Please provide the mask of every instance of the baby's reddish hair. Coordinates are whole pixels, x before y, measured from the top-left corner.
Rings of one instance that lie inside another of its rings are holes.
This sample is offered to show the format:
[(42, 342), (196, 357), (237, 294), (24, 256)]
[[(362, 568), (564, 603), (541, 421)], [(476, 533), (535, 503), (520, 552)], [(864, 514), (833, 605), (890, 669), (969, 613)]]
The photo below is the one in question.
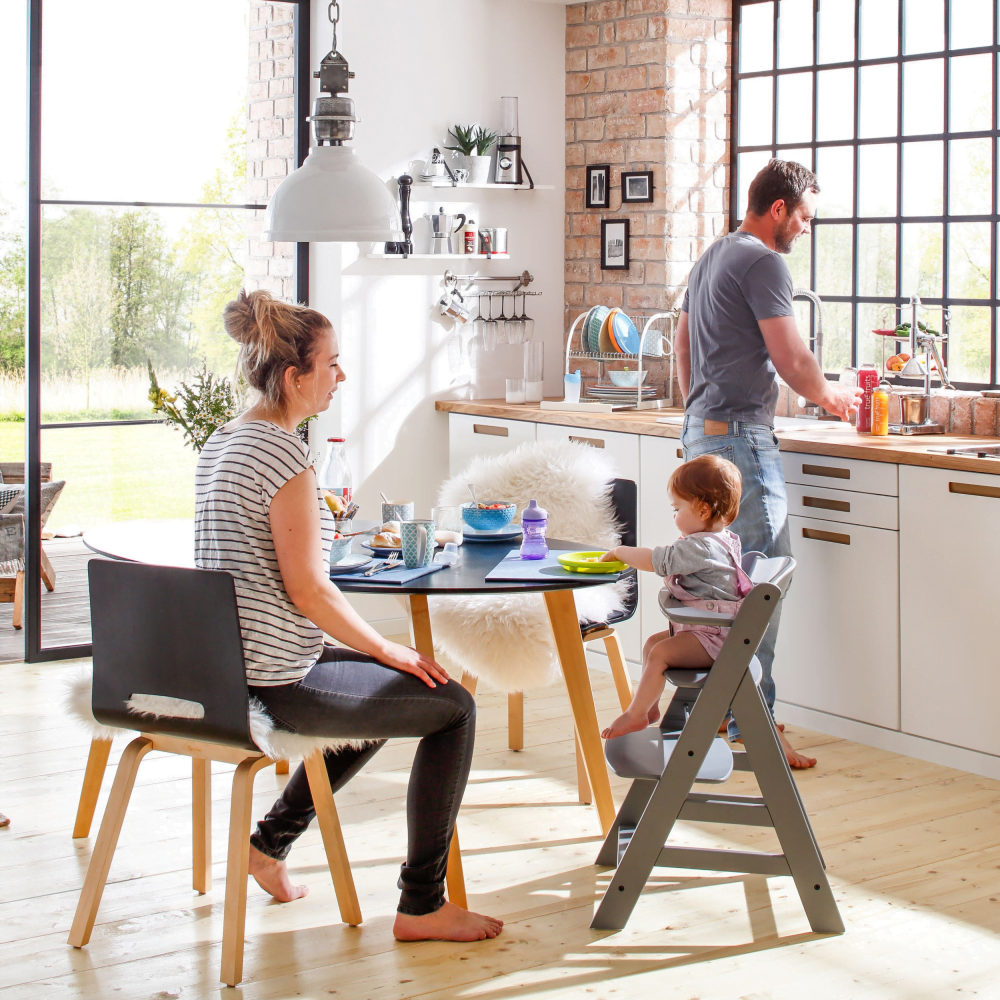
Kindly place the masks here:
[(740, 472), (733, 463), (716, 455), (710, 454), (696, 457), (677, 468), (669, 479), (668, 488), (677, 498), (709, 504), (713, 520), (720, 518), (728, 525), (735, 519), (739, 511), (742, 486)]

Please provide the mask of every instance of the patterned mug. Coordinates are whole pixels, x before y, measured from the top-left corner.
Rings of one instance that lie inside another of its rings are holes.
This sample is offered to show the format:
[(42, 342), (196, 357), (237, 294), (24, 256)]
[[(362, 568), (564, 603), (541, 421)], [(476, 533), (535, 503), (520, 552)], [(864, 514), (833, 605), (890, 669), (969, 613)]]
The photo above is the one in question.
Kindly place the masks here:
[(381, 510), (383, 524), (392, 521), (398, 521), (400, 522), (413, 519), (414, 515), (414, 504), (411, 500), (410, 502), (400, 502), (382, 503)]
[(435, 546), (436, 526), (434, 520), (406, 520), (401, 523), (401, 546), (403, 559), (407, 568), (412, 569), (432, 564)]

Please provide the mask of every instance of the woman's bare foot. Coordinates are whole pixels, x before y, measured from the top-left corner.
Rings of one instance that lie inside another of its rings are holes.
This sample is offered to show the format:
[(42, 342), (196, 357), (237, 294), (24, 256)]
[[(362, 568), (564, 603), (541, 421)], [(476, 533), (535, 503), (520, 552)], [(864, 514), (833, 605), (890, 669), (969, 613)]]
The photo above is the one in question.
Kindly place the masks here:
[(783, 731), (784, 726), (780, 726), (778, 734), (780, 743), (785, 753), (786, 759), (791, 767), (797, 769), (807, 769), (815, 766), (818, 761), (814, 758), (809, 757), (795, 750), (791, 745)]
[(442, 940), (465, 942), (495, 938), (502, 931), (503, 921), (466, 910), (447, 901), (437, 911), (419, 916), (397, 912), (393, 928), (394, 937), (400, 941)]
[(286, 862), (268, 857), (251, 845), (249, 856), (249, 872), (261, 888), (270, 894), (276, 901), (284, 903), (306, 896), (309, 890), (306, 885), (294, 886), (288, 876)]
[(600, 733), (603, 739), (610, 739), (647, 728), (650, 722), (649, 714), (631, 707), (622, 714)]

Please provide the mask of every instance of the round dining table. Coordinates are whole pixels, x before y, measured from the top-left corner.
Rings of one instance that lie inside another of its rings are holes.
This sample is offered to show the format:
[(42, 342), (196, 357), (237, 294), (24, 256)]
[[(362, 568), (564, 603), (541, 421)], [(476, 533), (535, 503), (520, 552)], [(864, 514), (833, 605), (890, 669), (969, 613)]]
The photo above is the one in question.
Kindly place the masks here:
[[(579, 762), (583, 766), (603, 833), (607, 834), (614, 820), (615, 811), (577, 610), (573, 590), (607, 583), (607, 576), (597, 579), (586, 574), (570, 574), (554, 570), (553, 575), (532, 580), (488, 580), (487, 575), (519, 544), (519, 540), (464, 542), (461, 563), (400, 585), (380, 580), (379, 576), (335, 579), (336, 586), (344, 593), (406, 595), (416, 650), (431, 658), (436, 657), (427, 598), (441, 596), (539, 593), (544, 599), (569, 697), (576, 732)], [(83, 536), (84, 543), (96, 553), (112, 558), (182, 567), (194, 567), (194, 536), (192, 520), (147, 521), (120, 522), (89, 530)], [(449, 898), (459, 905), (466, 906), (461, 860), (456, 832), (452, 845), (448, 875)], [(552, 550), (573, 550), (580, 545), (551, 539), (547, 542)], [(474, 694), (477, 678), (464, 673), (461, 683)], [(367, 528), (367, 523), (354, 520), (355, 531)], [(364, 553), (359, 536), (354, 547)]]

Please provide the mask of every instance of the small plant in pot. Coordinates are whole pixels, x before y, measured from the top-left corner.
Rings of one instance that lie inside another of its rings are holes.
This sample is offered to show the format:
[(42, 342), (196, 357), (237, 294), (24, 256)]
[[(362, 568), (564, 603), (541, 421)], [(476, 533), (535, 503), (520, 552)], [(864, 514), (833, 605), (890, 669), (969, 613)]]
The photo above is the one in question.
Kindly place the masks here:
[(484, 184), (488, 182), (490, 159), (489, 151), (497, 139), (496, 133), (484, 129), (479, 125), (456, 126), (449, 130), (449, 136), (454, 139), (456, 144), (445, 148), (458, 154), (461, 161), (460, 165), (469, 171), (469, 183)]

